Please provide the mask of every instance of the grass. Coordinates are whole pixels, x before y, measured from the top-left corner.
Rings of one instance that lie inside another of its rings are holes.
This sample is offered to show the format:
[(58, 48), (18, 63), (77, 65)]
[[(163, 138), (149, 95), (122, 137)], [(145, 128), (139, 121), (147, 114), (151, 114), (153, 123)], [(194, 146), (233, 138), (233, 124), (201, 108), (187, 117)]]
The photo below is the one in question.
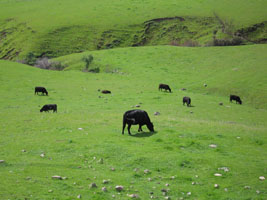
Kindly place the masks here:
[[(266, 176), (267, 171), (266, 148), (267, 139), (266, 134), (266, 61), (266, 45), (255, 45), (251, 46), (214, 48), (185, 48), (164, 46), (107, 50), (76, 54), (56, 59), (69, 65), (68, 71), (54, 71), (42, 70), (24, 65), (7, 61), (0, 61), (0, 88), (1, 92), (0, 107), (0, 124), (1, 128), (0, 147), (0, 160), (6, 160), (0, 166), (0, 179), (5, 181), (0, 187), (0, 199), (75, 199), (80, 193), (83, 199), (113, 199), (112, 194), (117, 199), (128, 199), (127, 194), (138, 194), (141, 199), (149, 199), (151, 195), (163, 199), (162, 188), (169, 188), (168, 196), (175, 199), (266, 199), (266, 181), (260, 181), (259, 176)], [(121, 135), (123, 113), (139, 103), (142, 109), (147, 111), (155, 127), (156, 133), (150, 134), (145, 127), (143, 133), (137, 133), (138, 127), (134, 126), (130, 129), (135, 136)], [(83, 67), (81, 59), (84, 54), (92, 54), (94, 58), (93, 65), (100, 67), (101, 73), (84, 73), (80, 71)], [(41, 106), (48, 103), (57, 103), (59, 113), (39, 113)], [(240, 95), (245, 104), (241, 105), (229, 102), (229, 95), (232, 91)], [(49, 96), (34, 95), (34, 86), (43, 86), (47, 88)], [(157, 87), (160, 82), (169, 84), (174, 93), (159, 92)], [(191, 96), (193, 107), (182, 106), (182, 96)], [(107, 186), (108, 192), (102, 192), (103, 179), (111, 179)], [(102, 95), (97, 89), (111, 89), (112, 95)], [(116, 185), (123, 185), (125, 190), (119, 193), (114, 190)], [(68, 178), (65, 180), (52, 180), (53, 174)], [(95, 189), (89, 189), (89, 184), (94, 182), (99, 186)], [(217, 169), (222, 167), (229, 167), (229, 173)], [(216, 144), (218, 148), (210, 148), (209, 144)], [(214, 173), (221, 173), (223, 177), (215, 177)], [(144, 169), (149, 169), (150, 173), (144, 175)], [(104, 160), (103, 164), (97, 163), (100, 158)], [(156, 111), (160, 112), (159, 116), (152, 115)], [(40, 157), (40, 153), (45, 153), (45, 158)], [(214, 184), (219, 184), (219, 189), (214, 188)], [(116, 73), (106, 73), (115, 69)], [(223, 102), (224, 106), (218, 106), (219, 102)], [(252, 189), (244, 189), (248, 185)], [(187, 87), (186, 91), (179, 90)], [(205, 82), (208, 86), (204, 87)], [(114, 167), (115, 171), (110, 170)]]
[[(100, 1), (90, 0), (61, 0), (55, 1), (51, 0), (29, 1), (2, 0), (0, 3), (0, 58), (16, 60), (25, 58), (28, 53), (33, 52), (37, 58), (44, 56), (54, 57), (101, 48), (127, 47), (135, 45), (135, 38), (142, 39), (142, 34), (144, 31), (145, 22), (156, 18), (173, 17), (177, 16), (186, 18), (185, 22), (177, 27), (174, 26), (177, 22), (162, 25), (157, 25), (158, 27), (155, 32), (151, 32), (145, 37), (152, 38), (146, 45), (170, 44), (174, 40), (182, 44), (188, 40), (193, 40), (200, 45), (207, 45), (212, 41), (213, 31), (219, 29), (218, 21), (210, 20), (210, 17), (214, 18), (214, 12), (225, 22), (232, 22), (234, 31), (238, 29), (266, 21), (266, 12), (267, 0), (261, 0), (254, 1), (244, 0), (235, 1), (231, 0), (208, 0), (204, 1), (200, 0), (189, 0), (185, 1), (181, 0), (156, 1), (148, 0), (144, 1), (120, 0), (110, 1), (104, 0)], [(266, 22), (263, 29), (257, 30), (256, 33), (248, 34), (249, 40), (253, 42), (265, 41), (266, 37)], [(165, 29), (169, 30), (170, 26), (175, 29), (166, 32)], [(188, 27), (184, 30), (180, 28)]]

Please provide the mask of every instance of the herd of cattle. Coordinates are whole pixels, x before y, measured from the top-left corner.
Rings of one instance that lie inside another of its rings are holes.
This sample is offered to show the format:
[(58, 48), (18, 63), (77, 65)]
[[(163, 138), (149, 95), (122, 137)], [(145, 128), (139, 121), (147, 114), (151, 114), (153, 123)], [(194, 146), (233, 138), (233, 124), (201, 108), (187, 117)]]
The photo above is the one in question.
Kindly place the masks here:
[[(154, 132), (154, 127), (152, 122), (151, 122), (149, 117), (146, 111), (137, 109), (133, 110), (130, 110), (125, 112), (123, 116), (123, 123), (122, 134), (124, 134), (124, 130), (126, 126), (126, 124), (128, 125), (127, 130), (128, 128), (128, 134), (131, 135), (130, 129), (132, 125), (139, 125), (138, 132), (142, 131), (142, 125), (146, 125), (148, 129), (152, 132)], [(49, 110), (52, 110), (53, 112), (57, 112), (57, 105), (55, 104), (45, 104), (40, 110), (40, 112), (49, 112)], [(42, 87), (35, 87), (35, 94), (43, 93), (41, 94), (49, 96), (48, 95), (46, 88)], [(241, 105), (243, 103), (242, 102), (239, 96), (235, 95), (230, 95), (230, 102), (235, 101)], [(165, 91), (169, 91), (171, 94), (171, 88), (166, 84), (159, 84), (158, 88), (161, 92), (163, 88)], [(188, 107), (191, 106), (191, 99), (192, 98), (184, 96), (186, 97), (183, 97), (183, 106), (185, 103)], [(104, 94), (110, 94), (111, 92), (112, 91), (106, 90), (102, 90), (103, 95)]]

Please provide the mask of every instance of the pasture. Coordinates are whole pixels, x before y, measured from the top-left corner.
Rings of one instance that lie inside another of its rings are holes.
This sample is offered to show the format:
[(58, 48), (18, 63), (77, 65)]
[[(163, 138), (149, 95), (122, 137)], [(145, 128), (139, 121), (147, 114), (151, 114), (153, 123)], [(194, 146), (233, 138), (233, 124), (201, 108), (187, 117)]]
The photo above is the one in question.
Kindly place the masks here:
[[(267, 144), (266, 126), (267, 114), (266, 45), (252, 45), (237, 47), (186, 48), (167, 46), (117, 49), (87, 52), (62, 57), (55, 59), (69, 66), (63, 71), (48, 71), (8, 61), (0, 61), (0, 89), (1, 93), (0, 106), (0, 160), (5, 160), (0, 166), (0, 178), (3, 182), (0, 186), (0, 199), (76, 199), (79, 194), (82, 199), (131, 199), (127, 194), (136, 194), (142, 199), (156, 198), (163, 199), (167, 196), (173, 199), (267, 199), (266, 180), (261, 181), (258, 177), (267, 175)], [(138, 126), (132, 126), (131, 131), (133, 135), (121, 134), (123, 113), (137, 105), (147, 111), (156, 131), (153, 135), (145, 128), (143, 133), (137, 133)], [(94, 56), (93, 66), (100, 68), (100, 73), (85, 73), (81, 71), (84, 67), (81, 57), (90, 54)], [(58, 104), (57, 113), (39, 113), (43, 104), (54, 104)], [(49, 96), (34, 95), (34, 86), (45, 86)], [(230, 93), (240, 95), (243, 105), (228, 102)], [(158, 83), (165, 83), (171, 85), (172, 93), (158, 91)], [(192, 107), (182, 106), (182, 96), (190, 96)], [(124, 186), (123, 191), (118, 193), (115, 189), (118, 184)], [(55, 175), (68, 178), (63, 180), (51, 179)], [(110, 90), (112, 94), (101, 94), (99, 90)], [(97, 188), (90, 188), (90, 183), (96, 183)], [(103, 180), (109, 180), (108, 184), (103, 184)], [(100, 189), (105, 186), (106, 193)], [(217, 148), (210, 148), (213, 143)], [(216, 172), (223, 176), (215, 176)], [(161, 113), (156, 117), (155, 112)], [(187, 88), (183, 92), (180, 88)], [(162, 188), (168, 192), (161, 192)], [(215, 188), (216, 183), (220, 187)]]

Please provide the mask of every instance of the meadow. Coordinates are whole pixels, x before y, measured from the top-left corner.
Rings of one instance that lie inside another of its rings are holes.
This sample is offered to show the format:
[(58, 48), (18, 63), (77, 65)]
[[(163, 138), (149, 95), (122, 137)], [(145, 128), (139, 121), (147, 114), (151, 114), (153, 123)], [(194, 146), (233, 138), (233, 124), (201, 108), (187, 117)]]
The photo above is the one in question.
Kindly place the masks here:
[[(0, 106), (0, 160), (5, 160), (0, 166), (0, 199), (76, 199), (80, 194), (82, 199), (131, 199), (128, 194), (137, 194), (140, 199), (163, 199), (167, 196), (174, 199), (267, 199), (266, 180), (262, 181), (258, 178), (267, 174), (266, 122), (267, 114), (266, 45), (248, 45), (236, 47), (201, 47), (191, 48), (168, 46), (125, 48), (87, 52), (60, 57), (55, 59), (69, 66), (63, 71), (54, 71), (44, 70), (8, 61), (0, 60), (0, 89), (1, 93)], [(150, 133), (145, 126), (143, 133), (137, 133), (138, 126), (132, 126), (131, 131), (133, 135), (121, 134), (123, 112), (135, 108), (136, 104), (147, 111), (155, 127), (155, 133)], [(82, 72), (84, 65), (82, 57), (89, 54), (94, 56), (92, 67), (100, 67), (100, 73)], [(40, 113), (41, 106), (48, 103), (57, 103), (58, 113)], [(45, 86), (50, 96), (34, 95), (34, 86)], [(243, 105), (228, 102), (230, 93), (239, 95), (243, 101)], [(158, 91), (158, 83), (165, 83), (171, 85), (172, 93)], [(192, 100), (192, 107), (182, 106), (182, 96), (190, 96)], [(99, 89), (111, 89), (112, 95), (100, 94)], [(124, 186), (123, 191), (118, 193), (115, 189), (118, 184)], [(55, 175), (68, 178), (62, 180), (51, 179)], [(97, 188), (90, 188), (90, 183), (96, 183)], [(215, 144), (217, 148), (211, 148), (210, 144)], [(101, 187), (106, 187), (107, 191), (103, 192)], [(103, 184), (103, 180), (109, 180), (107, 184)], [(215, 176), (216, 172), (223, 176)], [(155, 112), (161, 113), (156, 117)]]

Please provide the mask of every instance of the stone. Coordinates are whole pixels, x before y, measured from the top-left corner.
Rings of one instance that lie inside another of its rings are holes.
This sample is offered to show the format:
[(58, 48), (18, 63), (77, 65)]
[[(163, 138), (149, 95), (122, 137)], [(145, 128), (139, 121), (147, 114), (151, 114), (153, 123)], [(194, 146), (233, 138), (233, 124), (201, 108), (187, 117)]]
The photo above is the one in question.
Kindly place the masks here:
[(57, 179), (62, 180), (62, 177), (57, 175), (51, 177), (54, 179)]
[(107, 192), (107, 188), (106, 187), (102, 187), (102, 191), (105, 192)]
[(223, 174), (215, 173), (214, 176), (221, 177), (222, 175)]
[(52, 190), (48, 190), (49, 193), (52, 193), (54, 191)]
[(97, 188), (97, 187), (96, 183), (91, 183), (89, 186), (89, 188)]
[(135, 107), (140, 107), (140, 105), (135, 105)]
[(212, 148), (216, 148), (218, 146), (215, 144), (210, 144), (209, 147)]
[(103, 158), (100, 158), (98, 161), (99, 164), (103, 164), (104, 162)]
[(156, 116), (161, 114), (159, 112), (155, 112), (154, 115), (156, 115)]
[(152, 178), (148, 178), (148, 181), (152, 181)]
[(151, 172), (147, 169), (145, 169), (144, 172), (146, 174), (150, 173)]
[(185, 88), (181, 88), (182, 91), (185, 91), (187, 89)]
[(5, 161), (4, 160), (0, 160), (0, 163), (4, 163)]
[(118, 185), (115, 187), (116, 191), (121, 192), (122, 191), (124, 187), (120, 185)]
[(110, 182), (107, 180), (103, 180), (103, 184), (108, 184)]
[(260, 176), (259, 179), (263, 181), (264, 179), (265, 181), (265, 177), (264, 176)]
[(172, 199), (168, 196), (166, 196), (165, 198), (166, 200), (170, 200)]
[(251, 187), (249, 186), (244, 186), (244, 189), (251, 189)]
[(135, 168), (134, 170), (135, 172), (139, 171), (139, 168)]
[(167, 183), (164, 185), (167, 187), (170, 185)]
[(81, 194), (80, 194), (76, 197), (79, 199), (81, 199)]
[(218, 184), (214, 184), (215, 189), (216, 188), (219, 188), (219, 185)]
[(78, 128), (78, 130), (83, 130), (83, 128)]
[(224, 188), (224, 191), (227, 192), (229, 190), (226, 188)]
[(171, 179), (175, 179), (175, 176), (171, 176)]
[(188, 192), (187, 195), (190, 196), (191, 194), (191, 192)]
[(44, 156), (45, 158), (45, 153), (43, 153), (39, 156), (43, 158)]
[(258, 190), (255, 191), (257, 192), (255, 193), (260, 194), (260, 191)]
[(222, 168), (218, 168), (218, 170), (223, 170), (225, 172), (229, 172), (230, 171), (228, 167), (220, 167)]
[(208, 84), (204, 83), (204, 87), (207, 87), (207, 85)]
[(25, 152), (27, 151), (23, 149), (23, 150), (20, 151)]
[(222, 106), (223, 104), (223, 102), (221, 102), (218, 104)]
[(127, 196), (131, 198), (138, 198), (140, 197), (136, 194), (128, 194)]

